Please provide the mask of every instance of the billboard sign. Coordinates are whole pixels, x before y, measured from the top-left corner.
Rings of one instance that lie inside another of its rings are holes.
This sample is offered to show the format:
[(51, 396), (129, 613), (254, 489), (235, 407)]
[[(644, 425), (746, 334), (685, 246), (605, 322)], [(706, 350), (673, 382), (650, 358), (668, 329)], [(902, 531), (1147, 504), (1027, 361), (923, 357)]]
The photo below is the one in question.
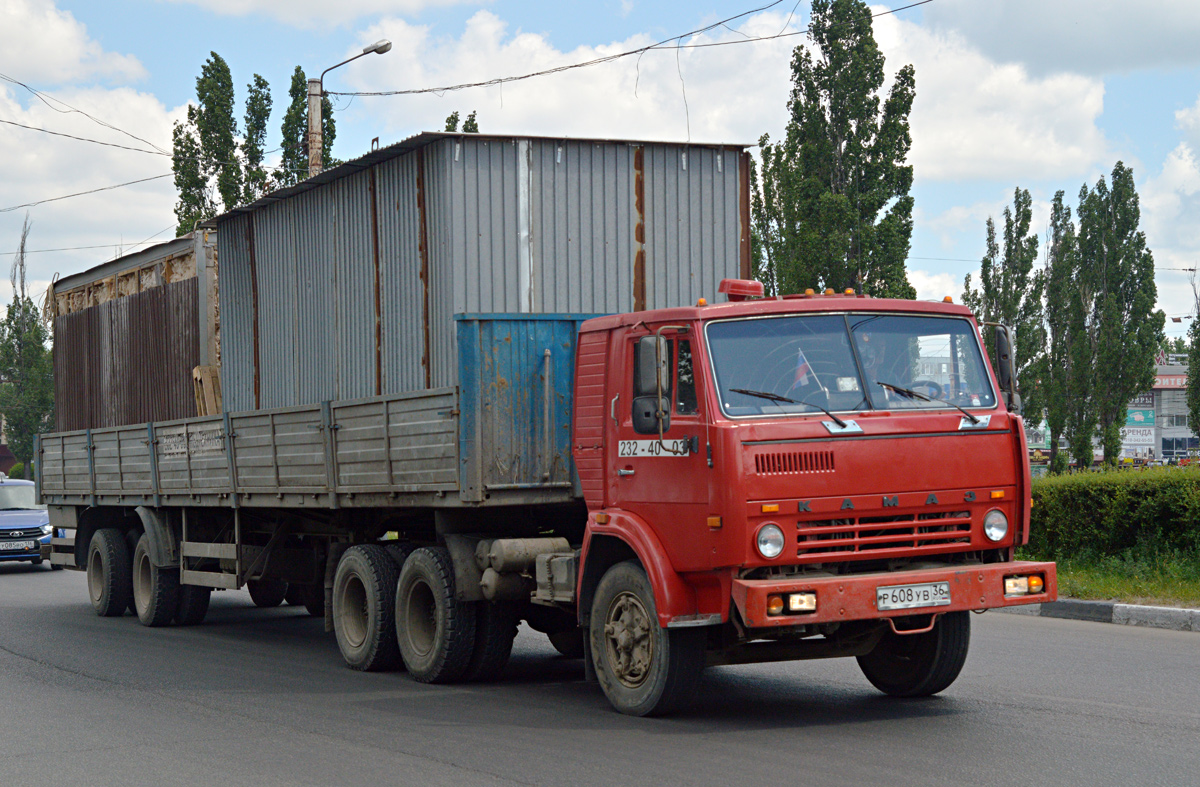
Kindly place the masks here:
[(1152, 390), (1138, 395), (1131, 400), (1128, 406), (1131, 408), (1154, 408), (1154, 395)]
[(1155, 446), (1155, 429), (1151, 426), (1149, 427), (1125, 427), (1121, 429), (1121, 441), (1123, 447), (1146, 446)]
[(1154, 418), (1155, 414), (1153, 409), (1128, 409), (1125, 426), (1130, 427), (1134, 427), (1153, 426), (1155, 422)]

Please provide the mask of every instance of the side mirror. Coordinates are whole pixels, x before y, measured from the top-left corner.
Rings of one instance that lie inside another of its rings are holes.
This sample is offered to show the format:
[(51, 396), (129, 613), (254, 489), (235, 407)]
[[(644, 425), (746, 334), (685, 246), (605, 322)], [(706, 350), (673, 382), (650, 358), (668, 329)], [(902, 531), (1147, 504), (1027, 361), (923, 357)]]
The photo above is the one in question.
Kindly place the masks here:
[[(670, 430), (670, 405), (668, 399), (657, 400), (656, 395), (652, 395), (635, 397), (632, 404), (632, 424), (635, 432), (639, 434), (656, 435), (660, 432), (658, 417), (659, 410), (663, 413), (661, 428), (663, 432)], [(660, 402), (656, 408), (656, 401)]]
[(653, 397), (661, 395), (669, 400), (671, 391), (670, 354), (668, 341), (660, 336), (647, 336), (639, 338), (635, 360), (635, 397), (647, 396)]
[(1001, 390), (1008, 394), (1015, 393), (1016, 381), (1015, 362), (1013, 356), (1013, 339), (1010, 335), (1010, 329), (1004, 326), (997, 325), (995, 329), (995, 354), (997, 361), (997, 367), (996, 371)]

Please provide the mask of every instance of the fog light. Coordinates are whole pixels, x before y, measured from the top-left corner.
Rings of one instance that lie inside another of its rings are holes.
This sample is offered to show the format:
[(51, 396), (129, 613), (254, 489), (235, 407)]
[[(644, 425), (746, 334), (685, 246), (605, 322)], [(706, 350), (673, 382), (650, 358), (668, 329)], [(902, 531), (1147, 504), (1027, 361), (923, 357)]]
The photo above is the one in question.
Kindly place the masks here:
[(782, 553), (785, 541), (783, 531), (777, 524), (767, 523), (759, 528), (756, 537), (756, 546), (758, 551), (764, 558), (773, 559), (777, 557)]
[(815, 592), (804, 592), (802, 593), (792, 593), (788, 595), (788, 608), (790, 613), (804, 613), (817, 611), (817, 601)]
[(1029, 593), (1029, 578), (1023, 576), (1019, 577), (1006, 577), (1004, 581), (1004, 592), (1006, 596), (1025, 595)]
[(776, 595), (770, 595), (767, 600), (767, 614), (770, 616), (777, 616), (782, 614), (784, 607), (784, 602), (782, 596)]
[(996, 542), (1003, 540), (1007, 534), (1009, 524), (1006, 516), (1000, 510), (994, 509), (987, 513), (984, 520), (984, 533), (989, 540)]

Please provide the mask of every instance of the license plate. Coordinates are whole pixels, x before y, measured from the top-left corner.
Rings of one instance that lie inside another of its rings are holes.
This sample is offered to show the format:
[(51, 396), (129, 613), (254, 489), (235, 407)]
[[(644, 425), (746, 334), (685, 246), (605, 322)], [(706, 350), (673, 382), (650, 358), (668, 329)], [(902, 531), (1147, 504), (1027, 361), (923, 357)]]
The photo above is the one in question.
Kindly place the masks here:
[(950, 587), (948, 582), (929, 583), (883, 587), (877, 587), (877, 610), (889, 610), (951, 605)]
[(0, 551), (9, 551), (30, 550), (34, 548), (37, 542), (33, 541), (0, 541)]

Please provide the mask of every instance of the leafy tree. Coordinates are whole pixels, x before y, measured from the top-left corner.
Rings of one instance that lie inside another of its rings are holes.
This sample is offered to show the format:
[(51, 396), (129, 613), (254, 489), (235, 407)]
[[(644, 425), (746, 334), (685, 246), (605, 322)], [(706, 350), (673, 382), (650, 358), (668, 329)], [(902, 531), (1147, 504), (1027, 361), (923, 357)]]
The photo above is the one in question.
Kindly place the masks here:
[(196, 81), (198, 107), (193, 112), (189, 110), (189, 120), (194, 120), (200, 145), (202, 170), (208, 177), (215, 177), (217, 190), (226, 209), (240, 205), (242, 196), (242, 170), (236, 155), (237, 150), (236, 137), (238, 132), (234, 109), (235, 98), (231, 74), (227, 62), (212, 51)]
[(54, 410), (52, 357), (48, 346), (49, 336), (39, 311), (27, 292), (25, 254), (30, 225), (27, 216), (21, 232), (17, 253), (9, 276), (13, 287), (13, 299), (0, 326), (0, 410), (3, 414), (10, 450), (29, 469), (34, 456), (34, 438), (40, 433), (49, 431)]
[[(1200, 312), (1194, 308), (1193, 312), (1197, 315), (1189, 327), (1188, 336), (1188, 371), (1186, 395), (1189, 419), (1193, 432), (1200, 428)], [(1194, 270), (1191, 274), (1191, 283), (1194, 306), (1200, 308), (1200, 287)]]
[[(476, 117), (476, 111), (473, 109), (462, 124), (461, 132), (466, 133), (479, 133), (479, 129)], [(458, 110), (454, 111), (446, 118), (444, 130), (447, 132), (458, 132), (460, 117)]]
[[(289, 103), (281, 127), (281, 161), (273, 176), (278, 187), (294, 185), (307, 177), (308, 169), (308, 88), (305, 73), (300, 66), (295, 66), (288, 91)], [(322, 168), (327, 169), (339, 163), (332, 157), (332, 149), (336, 135), (336, 123), (334, 119), (332, 105), (328, 97), (322, 97)]]
[(195, 134), (195, 107), (189, 107), (187, 124), (176, 123), (173, 129), (173, 164), (174, 182), (179, 196), (174, 209), (177, 222), (176, 233), (181, 236), (191, 231), (197, 222), (215, 216), (216, 210), (208, 185), (208, 179), (202, 171), (200, 160), (200, 146)]
[(1088, 465), (1091, 459), (1091, 434), (1095, 425), (1089, 425), (1086, 410), (1091, 407), (1087, 397), (1076, 399), (1069, 394), (1074, 382), (1072, 375), (1082, 375), (1086, 381), (1091, 377), (1091, 362), (1079, 368), (1074, 364), (1073, 343), (1085, 329), (1084, 307), (1073, 285), (1078, 269), (1077, 243), (1070, 207), (1063, 204), (1064, 191), (1056, 192), (1051, 208), (1047, 254), (1045, 318), (1047, 341), (1041, 388), (1044, 398), (1047, 425), (1049, 434), (1050, 466), (1052, 472), (1061, 472), (1065, 465), (1065, 457), (1060, 462), (1058, 449), (1060, 438), (1068, 433), (1068, 420), (1073, 414), (1083, 419), (1074, 422), (1086, 433)]
[(796, 47), (792, 61), (793, 88), (788, 105), (791, 116), (782, 141), (773, 145), (762, 136), (761, 188), (757, 172), (754, 177), (754, 229), (761, 254), (756, 260), (757, 275), (772, 292), (796, 292), (808, 287), (854, 288), (876, 296), (914, 298), (916, 292), (907, 280), (905, 266), (912, 230), (912, 166), (905, 163), (911, 144), (908, 119), (915, 93), (914, 67), (907, 65), (898, 70), (884, 99), (884, 58), (874, 39), (870, 10), (862, 0), (813, 0), (809, 35), (812, 48)]
[(1153, 309), (1157, 296), (1152, 255), (1146, 244), (1144, 233), (1139, 230), (1140, 208), (1132, 171), (1119, 161), (1111, 173), (1111, 187), (1102, 176), (1093, 189), (1081, 188), (1077, 212), (1080, 271), (1076, 284), (1089, 308), (1088, 323), (1095, 367), (1093, 395), (1106, 464), (1115, 464), (1120, 451), (1120, 429), (1124, 424), (1128, 402), (1136, 395), (1153, 387), (1155, 371), (1154, 357), (1163, 334), (1164, 314)]
[[(1159, 350), (1165, 354), (1183, 354), (1189, 352), (1189, 340), (1181, 336), (1179, 337), (1169, 338), (1164, 336), (1160, 343)], [(1191, 330), (1189, 328), (1189, 338), (1191, 334)]]
[(272, 100), (267, 81), (256, 73), (251, 83), (247, 85), (247, 96), (244, 120), (245, 126), (245, 137), (242, 143), (242, 154), (245, 161), (245, 191), (243, 199), (245, 203), (251, 203), (268, 192), (270, 186), (268, 173), (263, 165), (267, 126), (272, 106)]
[[(979, 290), (973, 290), (969, 273), (964, 282), (964, 301), (982, 321), (1001, 323), (1014, 328), (1016, 337), (1015, 358), (1018, 375), (1018, 388), (1022, 395), (1025, 410), (1035, 421), (1040, 420), (1045, 401), (1041, 380), (1045, 372), (1046, 331), (1043, 322), (1043, 294), (1045, 290), (1045, 272), (1033, 270), (1038, 254), (1038, 236), (1030, 233), (1032, 202), (1029, 190), (1017, 188), (1014, 193), (1013, 205), (1004, 209), (1003, 249), (998, 245), (994, 221), (989, 217), (986, 223), (986, 253), (981, 262)], [(994, 356), (994, 349), (989, 345), (989, 354)]]

